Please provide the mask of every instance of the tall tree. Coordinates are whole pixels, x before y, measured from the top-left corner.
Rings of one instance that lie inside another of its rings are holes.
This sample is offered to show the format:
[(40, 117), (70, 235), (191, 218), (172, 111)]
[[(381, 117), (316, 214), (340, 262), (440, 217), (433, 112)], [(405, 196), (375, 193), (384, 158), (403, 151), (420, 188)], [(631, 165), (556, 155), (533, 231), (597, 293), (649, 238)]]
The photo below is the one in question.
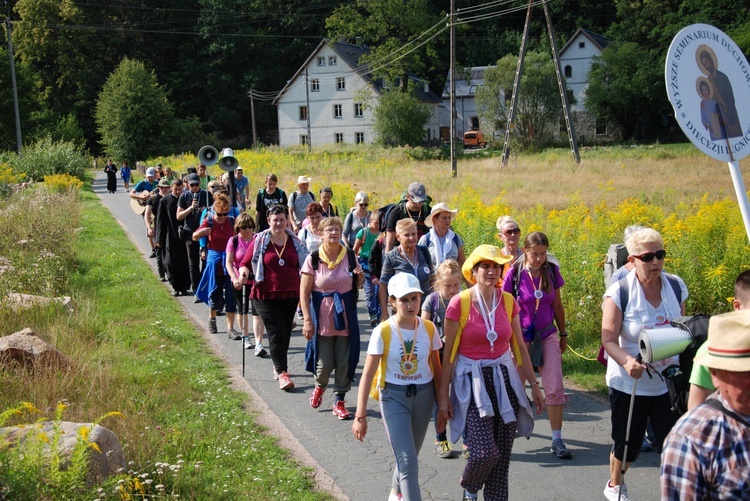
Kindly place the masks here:
[(167, 98), (167, 93), (159, 84), (154, 72), (148, 70), (142, 62), (125, 58), (107, 80), (100, 94), (96, 107), (96, 121), (103, 146), (109, 156), (134, 164), (138, 160), (165, 153), (165, 145), (169, 144), (171, 133), (170, 127), (173, 122), (173, 109)]
[(356, 5), (347, 4), (340, 7), (327, 19), (326, 24), (330, 36), (334, 38), (343, 37), (353, 41), (356, 37), (363, 37), (363, 41), (372, 47), (371, 54), (360, 58), (360, 64), (370, 64), (376, 77), (381, 77), (390, 82), (398, 81), (402, 91), (406, 91), (408, 86), (408, 74), (413, 73), (420, 76), (426, 75), (438, 59), (438, 42), (434, 40), (418, 46), (443, 28), (444, 13), (437, 11), (429, 0), (357, 0)]
[(429, 108), (418, 101), (411, 92), (399, 92), (394, 90), (386, 93), (381, 96), (374, 110), (374, 128), (377, 143), (384, 146), (403, 146), (407, 145), (416, 146), (420, 145), (425, 138), (426, 132), (424, 128), (431, 115)]
[[(521, 144), (525, 148), (541, 146), (552, 139), (552, 132), (557, 125), (561, 114), (561, 102), (551, 54), (533, 51), (526, 54), (524, 62), (524, 69), (518, 96), (518, 103), (514, 126)], [(490, 124), (491, 130), (485, 131), (491, 133), (498, 130), (504, 131), (506, 127), (518, 56), (509, 54), (497, 61), (497, 66), (486, 69), (484, 77), (484, 85), (477, 89), (476, 98), (481, 124)]]

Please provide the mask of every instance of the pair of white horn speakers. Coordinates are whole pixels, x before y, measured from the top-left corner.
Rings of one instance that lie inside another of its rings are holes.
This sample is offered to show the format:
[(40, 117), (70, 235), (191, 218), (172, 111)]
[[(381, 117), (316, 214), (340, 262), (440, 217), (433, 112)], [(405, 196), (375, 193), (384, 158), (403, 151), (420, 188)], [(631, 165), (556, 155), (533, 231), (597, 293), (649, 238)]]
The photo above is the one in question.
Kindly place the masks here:
[(230, 148), (224, 148), (219, 157), (219, 152), (214, 146), (206, 145), (199, 150), (198, 154), (198, 158), (201, 163), (207, 166), (213, 165), (218, 163), (220, 169), (229, 172), (236, 170), (239, 165), (238, 161), (234, 156), (234, 151)]

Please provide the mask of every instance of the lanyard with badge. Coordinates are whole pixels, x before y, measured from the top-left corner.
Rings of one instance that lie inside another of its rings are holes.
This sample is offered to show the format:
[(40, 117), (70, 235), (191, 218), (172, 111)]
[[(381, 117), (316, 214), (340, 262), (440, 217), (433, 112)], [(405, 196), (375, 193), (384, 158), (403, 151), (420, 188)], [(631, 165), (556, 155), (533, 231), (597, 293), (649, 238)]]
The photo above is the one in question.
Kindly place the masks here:
[(402, 346), (403, 356), (400, 365), (401, 372), (406, 375), (412, 375), (417, 372), (418, 365), (417, 360), (414, 359), (414, 354), (416, 346), (419, 321), (415, 318), (415, 324), (414, 335), (412, 343), (411, 350), (407, 352), (406, 344), (403, 338), (400, 327), (398, 326), (398, 322), (394, 321), (392, 325), (394, 326)]
[(500, 303), (497, 300), (497, 293), (493, 289), (492, 309), (490, 310), (485, 302), (483, 295), (477, 290), (476, 291), (480, 311), (487, 330), (486, 337), (490, 344), (490, 351), (494, 353), (494, 342), (498, 339), (498, 335), (495, 329), (495, 312)]

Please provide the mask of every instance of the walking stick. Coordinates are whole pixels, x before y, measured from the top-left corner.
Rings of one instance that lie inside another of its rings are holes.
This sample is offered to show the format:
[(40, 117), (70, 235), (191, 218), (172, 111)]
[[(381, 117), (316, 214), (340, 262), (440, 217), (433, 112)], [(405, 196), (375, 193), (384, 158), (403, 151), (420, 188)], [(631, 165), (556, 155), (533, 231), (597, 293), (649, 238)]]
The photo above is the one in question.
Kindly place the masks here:
[[(246, 317), (244, 323), (243, 331), (244, 337), (241, 343), (242, 355), (242, 369), (243, 379), (245, 376), (245, 341), (244, 336), (245, 337), (249, 336), (249, 331), (247, 323), (248, 321), (248, 315), (243, 315)], [(241, 313), (245, 311), (245, 303), (247, 302), (246, 291), (247, 284), (243, 284), (242, 287), (241, 309), (240, 310)]]
[[(627, 461), (627, 456), (630, 438), (630, 431), (632, 419), (636, 389), (638, 379), (634, 379), (632, 392), (629, 406), (629, 410), (626, 428), (625, 443), (623, 459), (621, 465), (621, 471), (620, 488), (618, 492), (618, 501), (620, 501), (622, 492), (622, 485), (624, 485), (624, 479)], [(642, 360), (642, 357), (640, 353), (636, 356), (636, 360), (639, 364)]]

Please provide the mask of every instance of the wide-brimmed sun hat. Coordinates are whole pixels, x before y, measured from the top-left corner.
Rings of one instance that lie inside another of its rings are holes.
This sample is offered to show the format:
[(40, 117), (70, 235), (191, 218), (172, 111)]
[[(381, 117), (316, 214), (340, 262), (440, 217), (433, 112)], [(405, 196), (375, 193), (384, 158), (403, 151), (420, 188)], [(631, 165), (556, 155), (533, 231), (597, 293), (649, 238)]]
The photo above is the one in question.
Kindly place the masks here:
[(451, 221), (455, 220), (457, 215), (458, 209), (451, 210), (446, 203), (439, 203), (432, 207), (430, 214), (425, 220), (424, 222), (427, 227), (433, 227), (433, 217), (441, 212), (449, 212), (451, 215)]
[(750, 371), (750, 310), (740, 310), (723, 314), (712, 316), (709, 321), (707, 346), (708, 344), (708, 352), (695, 358), (695, 362), (707, 367), (735, 372), (745, 372)]
[(388, 282), (387, 288), (389, 296), (393, 296), (397, 298), (401, 298), (411, 293), (416, 292), (422, 293), (419, 280), (413, 275), (409, 273), (401, 272), (393, 276)]
[(305, 175), (300, 175), (298, 178), (297, 182), (298, 186), (300, 184), (308, 184), (311, 182), (312, 178), (304, 176)]
[(462, 274), (469, 284), (475, 284), (476, 280), (473, 275), (472, 271), (477, 265), (483, 261), (491, 261), (501, 265), (508, 263), (513, 258), (503, 255), (500, 248), (489, 244), (485, 244), (477, 246), (464, 263), (462, 267)]
[(157, 187), (164, 187), (169, 188), (170, 186), (170, 182), (167, 178), (163, 177), (159, 180)]

